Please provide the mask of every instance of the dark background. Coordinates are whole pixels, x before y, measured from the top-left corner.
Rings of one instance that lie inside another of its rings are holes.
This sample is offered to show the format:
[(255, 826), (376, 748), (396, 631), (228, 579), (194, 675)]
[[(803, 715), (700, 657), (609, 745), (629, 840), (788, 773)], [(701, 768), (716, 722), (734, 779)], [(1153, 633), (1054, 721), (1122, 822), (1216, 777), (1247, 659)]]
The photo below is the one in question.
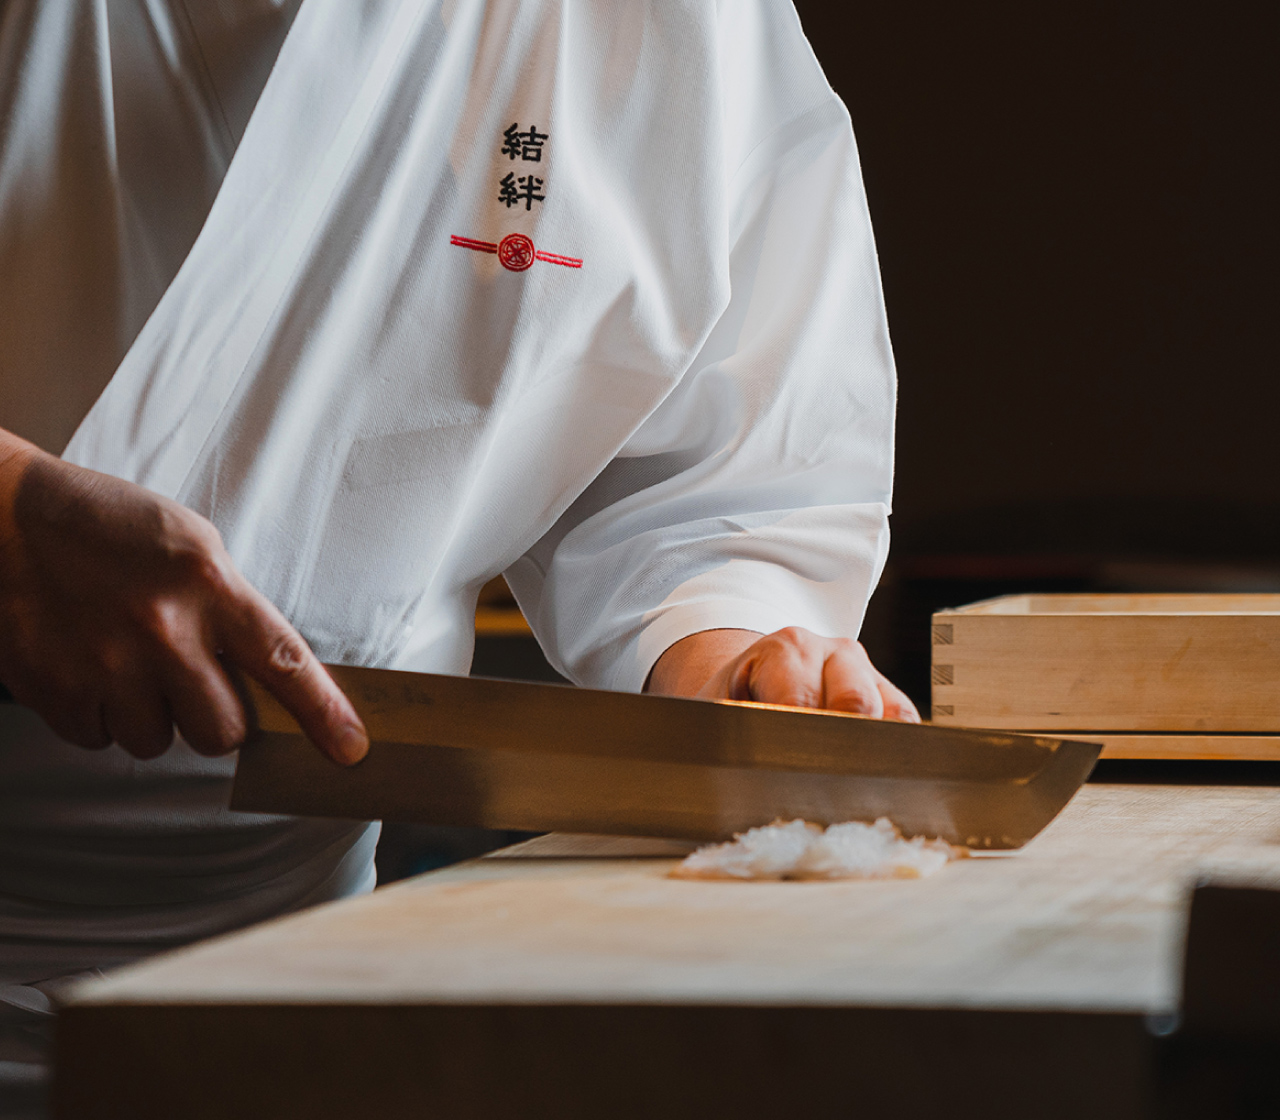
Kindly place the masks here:
[(798, 0), (801, 19), (825, 70), (853, 116), (876, 234), (900, 381), (893, 560), (868, 622), (865, 642), (919, 701), (927, 701), (927, 615), (933, 608), (1023, 589), (1280, 590), (1280, 471), (1277, 467), (1277, 148), (1279, 3), (1179, 3), (896, 0), (877, 4)]
[[(1152, 547), (1205, 551), (1202, 518), (1181, 518), (1161, 530), (1116, 512), (1153, 502), (1194, 511), (1223, 503), (1272, 509), (1280, 498), (1280, 472), (1269, 468), (1276, 403), (1277, 90), (1280, 4), (1032, 4), (1017, 2), (850, 4), (801, 0), (802, 18), (833, 85), (850, 108), (861, 149), (902, 381), (897, 535), (908, 548)], [(1280, 532), (1268, 516), (1259, 524), (1222, 518), (1215, 550), (1273, 548)], [(1067, 526), (1004, 513), (1061, 507)], [(959, 510), (987, 515), (975, 532), (956, 527)]]

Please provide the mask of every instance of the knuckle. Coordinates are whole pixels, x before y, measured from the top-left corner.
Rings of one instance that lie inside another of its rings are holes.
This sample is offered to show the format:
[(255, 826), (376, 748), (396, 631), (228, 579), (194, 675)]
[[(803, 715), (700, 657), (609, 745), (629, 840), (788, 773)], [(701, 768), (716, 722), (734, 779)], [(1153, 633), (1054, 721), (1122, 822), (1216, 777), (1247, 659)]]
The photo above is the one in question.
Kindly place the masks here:
[(751, 651), (757, 661), (764, 662), (775, 661), (795, 656), (796, 652), (796, 644), (789, 640), (785, 634), (779, 633), (768, 635), (758, 641)]
[(186, 612), (182, 604), (170, 596), (147, 597), (133, 605), (131, 612), (134, 622), (148, 638), (163, 648), (170, 649), (178, 647), (184, 626)]
[(817, 707), (820, 702), (820, 695), (816, 689), (801, 682), (795, 681), (787, 681), (770, 689), (764, 690), (769, 694), (762, 698), (767, 702), (796, 707)]
[(294, 680), (304, 675), (309, 666), (309, 649), (298, 634), (291, 632), (286, 632), (277, 635), (272, 639), (267, 659), (267, 667), (276, 677), (286, 680)]
[(207, 596), (220, 596), (228, 590), (231, 581), (225, 558), (216, 551), (196, 546), (183, 550), (175, 557), (184, 583)]
[(93, 657), (95, 673), (106, 683), (116, 680), (128, 673), (136, 660), (132, 650), (123, 642), (118, 640), (105, 640), (97, 646)]
[(198, 515), (191, 514), (194, 524), (193, 531), (211, 553), (221, 553), (225, 551), (223, 539), (220, 532), (212, 522), (205, 518)]
[(868, 675), (841, 671), (834, 673), (827, 671), (825, 691), (827, 705), (833, 709), (861, 714), (874, 714), (883, 709), (884, 700), (874, 679)]
[(220, 534), (210, 522), (181, 506), (167, 506), (160, 511), (160, 533), (166, 558), (171, 572), (179, 582), (204, 587), (220, 588), (228, 582), (228, 560)]
[(764, 641), (773, 647), (782, 648), (793, 647), (800, 644), (802, 632), (798, 627), (790, 626), (777, 631), (767, 636)]
[(775, 636), (780, 639), (783, 644), (794, 649), (805, 649), (825, 642), (827, 639), (821, 639), (810, 631), (802, 627), (793, 625), (778, 631)]
[(210, 521), (188, 508), (174, 501), (158, 498), (155, 508), (160, 530), (168, 540), (180, 545), (186, 540), (199, 541), (220, 540), (216, 529)]

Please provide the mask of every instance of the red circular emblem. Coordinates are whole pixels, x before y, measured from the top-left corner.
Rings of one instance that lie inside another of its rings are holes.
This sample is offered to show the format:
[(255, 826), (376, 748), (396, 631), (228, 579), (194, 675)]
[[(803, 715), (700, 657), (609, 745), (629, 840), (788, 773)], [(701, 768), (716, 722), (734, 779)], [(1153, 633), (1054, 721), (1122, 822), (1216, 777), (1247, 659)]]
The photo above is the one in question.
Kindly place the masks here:
[(497, 252), (500, 262), (506, 269), (517, 272), (527, 270), (535, 260), (535, 248), (531, 239), (523, 234), (514, 233), (503, 238), (499, 243)]

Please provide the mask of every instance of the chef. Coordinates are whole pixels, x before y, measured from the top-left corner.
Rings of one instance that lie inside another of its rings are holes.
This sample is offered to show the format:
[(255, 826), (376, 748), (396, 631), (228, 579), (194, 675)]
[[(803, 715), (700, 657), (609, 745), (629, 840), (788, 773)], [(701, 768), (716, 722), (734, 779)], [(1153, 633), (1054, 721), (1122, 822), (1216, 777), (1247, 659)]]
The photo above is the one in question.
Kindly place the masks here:
[(318, 747), (341, 764), (360, 759), (368, 737), (320, 661), (466, 674), (477, 589), (503, 572), (554, 666), (581, 685), (832, 707), (915, 720), (910, 701), (873, 669), (855, 638), (887, 552), (895, 384), (872, 238), (848, 115), (823, 78), (791, 7), (776, 0), (433, 2), (9, 0), (0, 13), (0, 676), (21, 705), (0, 706), (0, 1084), (16, 1085), (36, 1068), (57, 979), (371, 887), (376, 826), (238, 815), (225, 810), (234, 751), (246, 731), (234, 675), (258, 678), (293, 711)]

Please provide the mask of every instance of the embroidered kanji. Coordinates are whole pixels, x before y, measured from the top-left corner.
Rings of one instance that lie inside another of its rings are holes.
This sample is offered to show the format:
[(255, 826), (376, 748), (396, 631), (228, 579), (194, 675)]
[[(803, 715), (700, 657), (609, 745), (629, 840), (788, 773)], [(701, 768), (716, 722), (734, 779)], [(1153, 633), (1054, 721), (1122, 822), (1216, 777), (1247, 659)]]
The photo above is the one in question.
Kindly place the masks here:
[(546, 196), (538, 192), (544, 187), (544, 179), (530, 175), (516, 178), (511, 171), (500, 182), (500, 192), (498, 200), (506, 205), (508, 209), (524, 201), (527, 211), (531, 210), (533, 201), (543, 202)]
[(506, 142), (501, 150), (502, 154), (508, 155), (510, 160), (519, 159), (530, 162), (541, 162), (543, 143), (549, 138), (549, 134), (539, 132), (536, 125), (530, 127), (529, 131), (520, 131), (517, 121), (502, 133)]

